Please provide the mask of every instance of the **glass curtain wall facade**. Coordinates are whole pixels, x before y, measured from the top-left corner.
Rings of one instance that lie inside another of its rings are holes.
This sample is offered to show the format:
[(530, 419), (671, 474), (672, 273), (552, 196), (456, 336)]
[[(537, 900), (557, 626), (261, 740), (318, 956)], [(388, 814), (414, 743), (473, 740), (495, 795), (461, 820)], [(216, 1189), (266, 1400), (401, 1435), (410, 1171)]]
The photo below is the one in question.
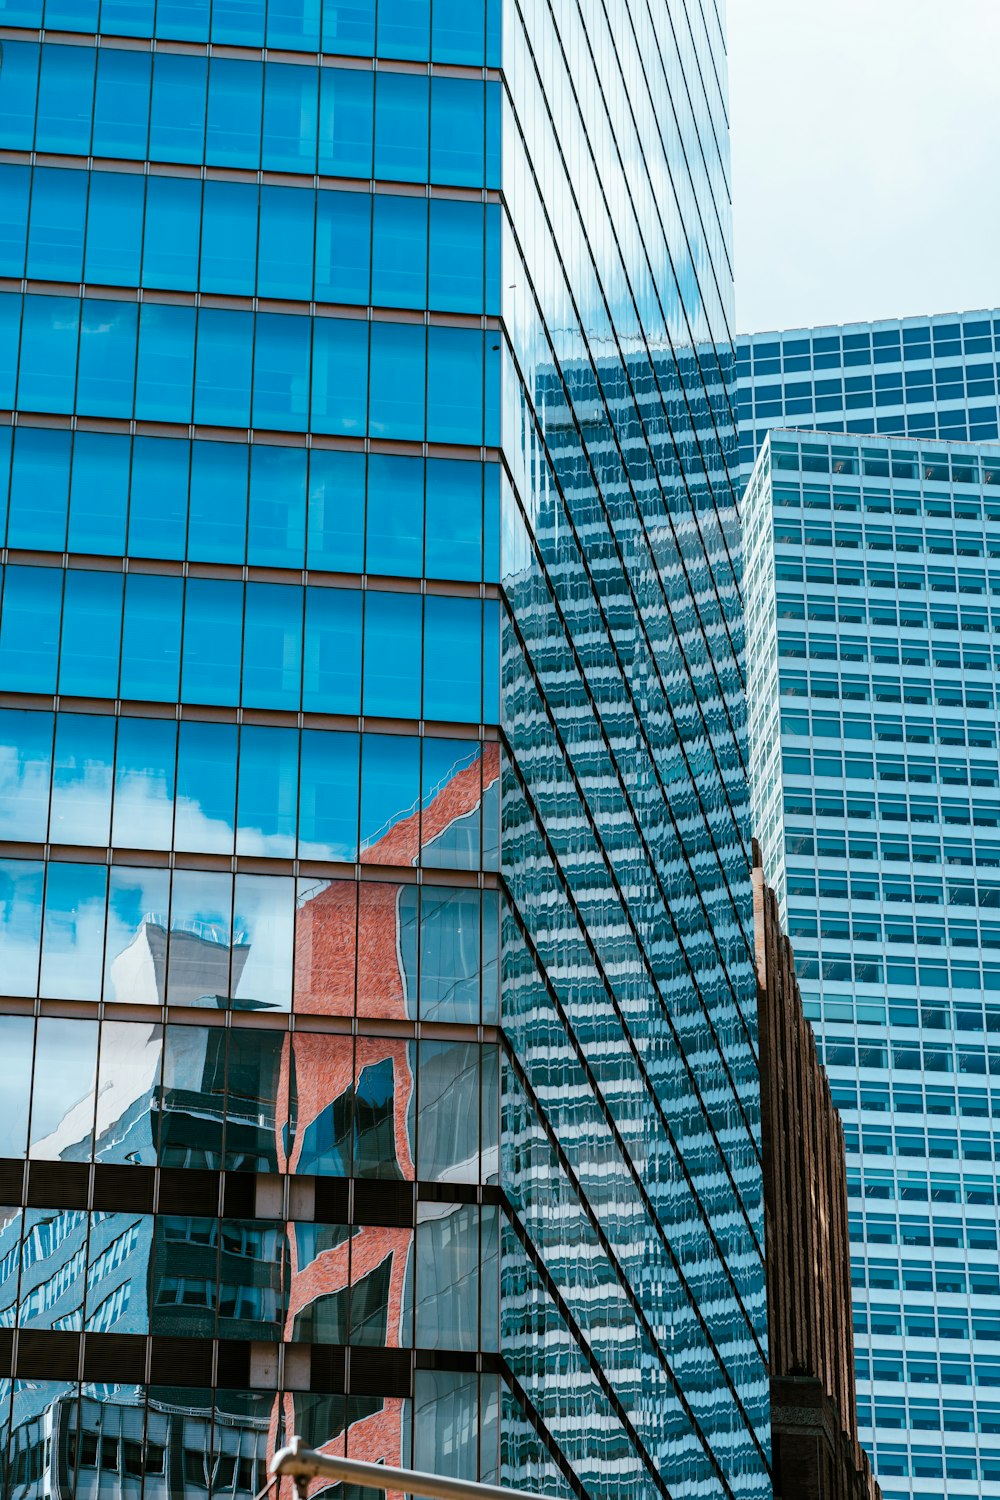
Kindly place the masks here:
[(1000, 629), (1000, 447), (774, 430), (766, 441), (748, 488), (745, 509), (749, 697), (753, 805), (768, 878), (779, 893), (796, 956), (796, 969), (846, 1131), (859, 1422), (885, 1497), (992, 1494), (1000, 1480), (1000, 1298), (996, 1121), (1000, 1111), (1000, 843), (998, 674)]
[(661, 0), (598, 9), (441, 1), (9, 0), (0, 16), (0, 488), (6, 500), (0, 633), (1, 1052), (9, 1081), (0, 1105), (0, 1397), (4, 1494), (254, 1496), (269, 1455), (292, 1431), (335, 1452), (583, 1497), (768, 1494), (766, 1334), (738, 545), (724, 43), (717, 13)]

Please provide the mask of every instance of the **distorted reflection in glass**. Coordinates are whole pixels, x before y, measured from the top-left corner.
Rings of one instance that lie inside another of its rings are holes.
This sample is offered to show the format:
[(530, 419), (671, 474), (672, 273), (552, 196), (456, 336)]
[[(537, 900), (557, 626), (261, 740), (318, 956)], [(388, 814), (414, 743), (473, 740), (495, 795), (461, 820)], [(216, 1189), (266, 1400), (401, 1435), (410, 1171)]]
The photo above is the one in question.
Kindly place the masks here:
[(151, 1330), (155, 1335), (211, 1339), (215, 1335), (216, 1311), (221, 1291), (219, 1283), (219, 1253), (220, 1223), (219, 1219), (173, 1214), (159, 1214), (155, 1222), (155, 1243), (151, 1297)]
[(476, 1043), (423, 1041), (420, 1045), (418, 1154), (418, 1177), (422, 1180), (442, 1180), (474, 1183), (479, 1181), (480, 1047)]
[(477, 1378), (474, 1374), (443, 1371), (418, 1370), (415, 1377), (414, 1402), (413, 1464), (420, 1472), (476, 1480), (478, 1469), (479, 1411)]
[(29, 1137), (29, 1156), (34, 1159), (86, 1161), (90, 1159), (94, 1118), (98, 1031), (97, 1023), (90, 1020), (43, 1017), (38, 1020)]
[(107, 1332), (144, 1334), (149, 1331), (148, 1293), (153, 1239), (153, 1215), (137, 1213), (99, 1213), (93, 1215), (87, 1248), (85, 1330), (94, 1333)]
[(293, 1034), (289, 1111), (289, 1146), (285, 1166), (288, 1171), (305, 1175), (347, 1177), (351, 1175), (353, 1127), (354, 1044), (350, 1036), (329, 1035), (302, 1031)]
[(172, 1025), (166, 1027), (160, 1102), (159, 1141), (159, 1163), (164, 1166), (187, 1166), (217, 1169), (222, 1167), (225, 1109), (227, 1036), (223, 1027)]
[(279, 1097), (285, 1098), (280, 1089), (282, 1065), (285, 1053), (286, 1036), (284, 1032), (248, 1030), (242, 1026), (230, 1029), (227, 1067), (226, 1168), (230, 1170), (278, 1171), (278, 1138), (284, 1134), (285, 1121), (277, 1116)]
[(421, 890), (420, 953), (420, 1015), (422, 1020), (453, 1021), (477, 1024), (479, 1020), (481, 949), (481, 895), (478, 890), (424, 885)]
[(362, 863), (409, 865), (416, 862), (419, 850), (419, 741), (416, 737), (366, 734), (362, 737), (362, 764), (360, 842)]
[(8, 995), (32, 996), (38, 992), (44, 877), (44, 865), (39, 861), (1, 859), (0, 864), (0, 936), (4, 952), (3, 987)]
[(66, 1210), (29, 1208), (24, 1212), (21, 1254), (21, 1277), (18, 1302), (18, 1323), (20, 1327), (79, 1331), (83, 1325), (83, 1306), (86, 1283), (86, 1256), (89, 1216), (85, 1210), (73, 1209)]
[(418, 888), (414, 885), (379, 882), (360, 882), (358, 897), (357, 988), (357, 1015), (387, 1019), (417, 1018), (417, 964)]
[(46, 882), (40, 993), (53, 998), (95, 1000), (100, 998), (104, 948), (107, 869), (104, 865), (50, 862)]
[(483, 1184), (496, 1184), (499, 1180), (500, 1120), (500, 1050), (495, 1044), (482, 1047), (481, 1060), (480, 1166)]
[(352, 880), (325, 881), (317, 878), (303, 878), (298, 881), (295, 920), (294, 955), (295, 1010), (303, 1012), (351, 1017), (354, 1010), (355, 965), (357, 922), (358, 885)]
[(0, 839), (44, 842), (47, 836), (49, 791), (52, 767), (53, 727), (51, 714), (3, 710), (0, 714)]
[(15, 1328), (21, 1257), (21, 1237), (23, 1210), (18, 1206), (0, 1207), (0, 1328), (11, 1329)]
[(416, 1343), (418, 1347), (470, 1350), (479, 1348), (480, 1249), (479, 1244), (479, 1209), (472, 1205), (420, 1202), (418, 1206), (416, 1278)]
[(233, 1496), (235, 1500), (252, 1500), (268, 1483), (267, 1465), (275, 1449), (288, 1440), (279, 1429), (275, 1443), (270, 1440), (274, 1429), (276, 1396), (271, 1392), (247, 1390), (220, 1390), (216, 1390), (212, 1442), (212, 1496)]
[(175, 848), (185, 850), (232, 854), (234, 845), (235, 827), (237, 749), (237, 726), (184, 720), (179, 727), (175, 830)]
[(414, 1120), (414, 1079), (416, 1043), (393, 1039), (360, 1037), (356, 1038), (354, 1089), (354, 1143), (353, 1174), (358, 1177), (414, 1180), (415, 1175)]
[(482, 752), (478, 742), (425, 737), (422, 742), (423, 751), (421, 789), (421, 863), (425, 866), (478, 870), (480, 861), (482, 781)]
[(158, 1480), (162, 1487), (166, 1455), (163, 1447), (154, 1442), (145, 1443), (145, 1392), (138, 1386), (101, 1384), (84, 1384), (81, 1389), (78, 1425), (71, 1439), (75, 1452), (78, 1500), (101, 1500), (113, 1496), (122, 1500), (139, 1500), (145, 1474), (147, 1495)]
[(164, 1004), (166, 999), (167, 948), (169, 927), (170, 871), (114, 864), (110, 869), (105, 954), (104, 999), (109, 1002)]
[(26, 1152), (35, 1023), (30, 1016), (0, 1016), (0, 1055), (3, 1059), (4, 1075), (4, 1086), (0, 1093), (0, 1157), (11, 1158), (23, 1157)]
[(115, 718), (86, 715), (61, 714), (57, 716), (53, 764), (52, 801), (49, 838), (54, 843), (108, 845), (110, 836), (112, 769), (114, 762)]
[[(168, 1000), (171, 1005), (221, 1005), (231, 993), (230, 982), (239, 980), (248, 957), (249, 950), (244, 933), (234, 931), (232, 923), (232, 877), (226, 873), (184, 869), (174, 869), (168, 955)], [(232, 980), (229, 969), (232, 956)]]
[(106, 1019), (101, 1023), (94, 1151), (95, 1160), (128, 1164), (155, 1165), (157, 1159), (155, 1131), (161, 1076), (164, 1028), (144, 1022), (119, 1022)]
[(112, 841), (117, 847), (166, 850), (171, 847), (176, 766), (177, 724), (170, 720), (123, 718), (119, 722), (115, 774), (114, 818)]
[(7, 1494), (25, 1497), (73, 1493), (77, 1456), (73, 1440), (78, 1425), (78, 1386), (74, 1383), (29, 1378), (16, 1380), (13, 1390), (10, 1439), (7, 1452)]
[(149, 1386), (147, 1394), (146, 1419), (146, 1439), (147, 1459), (143, 1500), (181, 1500), (188, 1496), (202, 1496), (209, 1493), (212, 1480), (212, 1436), (213, 1394), (211, 1390), (187, 1387)]
[(295, 906), (295, 882), (293, 877), (247, 875), (241, 873), (235, 879), (232, 984), (234, 1004), (249, 1009), (272, 1009), (286, 1011), (291, 1009)]

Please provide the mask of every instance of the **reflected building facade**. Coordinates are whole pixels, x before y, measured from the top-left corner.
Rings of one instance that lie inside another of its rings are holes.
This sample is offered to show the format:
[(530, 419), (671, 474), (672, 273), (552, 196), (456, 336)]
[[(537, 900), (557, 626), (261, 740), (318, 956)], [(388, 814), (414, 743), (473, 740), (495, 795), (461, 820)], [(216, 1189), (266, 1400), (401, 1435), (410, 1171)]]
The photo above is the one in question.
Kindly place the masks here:
[(9, 1084), (0, 1100), (0, 1487), (6, 1496), (255, 1496), (270, 1454), (293, 1432), (330, 1451), (596, 1500), (695, 1493), (744, 1500), (770, 1493), (763, 1210), (743, 688), (724, 39), (716, 11), (622, 0), (594, 14), (493, 0), (268, 1), (7, 0), (0, 107), (0, 465), (6, 502), (0, 635), (0, 1042)]

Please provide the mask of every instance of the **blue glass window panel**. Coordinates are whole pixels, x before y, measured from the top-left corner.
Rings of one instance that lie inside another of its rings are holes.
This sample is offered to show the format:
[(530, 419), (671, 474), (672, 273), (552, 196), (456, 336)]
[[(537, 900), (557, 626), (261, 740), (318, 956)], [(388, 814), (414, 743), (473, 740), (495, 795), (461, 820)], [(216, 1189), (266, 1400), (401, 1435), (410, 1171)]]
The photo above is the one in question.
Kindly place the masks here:
[(432, 15), (431, 55), (434, 61), (480, 66), (485, 61), (485, 4), (470, 5), (467, 0), (434, 0)]
[[(440, 739), (425, 736), (422, 740), (422, 784), (421, 803), (423, 811), (420, 863), (425, 867), (478, 869), (480, 865), (480, 812), (482, 757), (480, 744), (466, 740)], [(455, 796), (461, 796), (461, 804), (472, 809), (461, 816), (454, 816)], [(449, 789), (460, 777), (463, 789), (456, 793)]]
[(370, 178), (372, 174), (374, 75), (368, 71), (325, 68), (320, 70), (319, 173), (325, 175)]
[(72, 434), (63, 430), (19, 427), (14, 436), (7, 543), (9, 547), (61, 551), (65, 548)]
[(419, 442), (424, 436), (426, 345), (426, 331), (423, 325), (375, 322), (371, 326), (371, 387), (369, 397), (369, 430), (371, 435)]
[(116, 698), (118, 692), (119, 668), (123, 606), (123, 579), (121, 575), (70, 569), (66, 574), (59, 680), (59, 692), (63, 695)]
[(57, 676), (59, 629), (62, 587), (61, 569), (8, 566), (5, 573), (2, 611), (0, 615), (0, 685), (4, 690), (49, 693), (55, 692)]
[(6, 0), (3, 11), (4, 23), (11, 26), (19, 26), (33, 29), (41, 27), (43, 20), (44, 0)]
[(297, 729), (244, 725), (241, 729), (238, 792), (237, 833), (237, 853), (252, 856), (291, 858), (295, 853), (296, 817), (298, 782), (299, 733)]
[(427, 436), (429, 441), (445, 443), (478, 445), (483, 439), (483, 337), (477, 330), (433, 327), (428, 330), (427, 417)]
[(483, 577), (483, 514), (482, 493), (483, 471), (481, 463), (430, 459), (427, 464), (425, 570), (428, 577), (477, 581)]
[(102, 28), (108, 35), (137, 36), (145, 38), (153, 35), (154, 23), (155, 0), (101, 0), (101, 18)]
[(306, 620), (303, 695), (303, 710), (318, 712), (356, 714), (360, 711), (361, 681), (362, 599), (360, 591), (328, 588), (308, 587), (306, 591)]
[(420, 718), (421, 654), (421, 599), (419, 595), (395, 594), (371, 590), (366, 593), (364, 651), (364, 711), (366, 715), (416, 719)]
[(481, 186), (484, 179), (484, 89), (482, 83), (467, 79), (438, 77), (433, 80), (431, 99), (431, 179), (436, 182), (468, 186)]
[(367, 304), (369, 297), (372, 201), (370, 193), (320, 191), (317, 198), (315, 297), (317, 301)]
[(427, 294), (427, 240), (428, 204), (426, 199), (379, 194), (373, 196), (372, 275), (372, 302), (388, 307), (425, 308)]
[(126, 578), (120, 694), (122, 698), (140, 701), (177, 701), (180, 665), (183, 580), (176, 578), (130, 573)]
[[(116, 865), (110, 868), (104, 968), (104, 999), (106, 1003), (163, 1004), (165, 968), (162, 956), (159, 961), (136, 963), (136, 955), (149, 953), (158, 938), (161, 946), (165, 940), (152, 928), (168, 929), (170, 870)], [(155, 1164), (156, 1133), (154, 1128), (150, 1142), (139, 1144), (132, 1133), (109, 1131), (103, 1147), (99, 1141), (98, 1154), (107, 1158), (120, 1142), (122, 1151), (128, 1150), (127, 1161), (134, 1162), (137, 1145), (144, 1156), (144, 1164)], [(114, 1077), (115, 1056), (108, 1057), (109, 1030), (117, 1023), (104, 1021), (101, 1043), (101, 1071), (103, 1076)], [(153, 1076), (149, 1083), (155, 1088), (159, 1080), (158, 1061), (153, 1063)]]
[(314, 173), (316, 169), (318, 110), (318, 70), (301, 66), (269, 62), (265, 68), (262, 164), (266, 170)]
[(78, 411), (98, 416), (127, 419), (133, 414), (138, 308), (136, 303), (91, 299), (83, 300), (80, 323), (80, 347), (76, 406)]
[(4, 710), (0, 714), (0, 835), (3, 839), (44, 843), (47, 837), (50, 782), (52, 773), (53, 715), (45, 713)]
[(250, 565), (304, 567), (305, 558), (307, 454), (305, 449), (255, 445), (250, 451), (250, 493), (247, 559)]
[(415, 736), (365, 734), (362, 738), (362, 765), (360, 831), (361, 859), (378, 862), (378, 843), (398, 821), (412, 816), (419, 805), (419, 770), (420, 740)]
[(357, 857), (360, 742), (358, 735), (305, 729), (302, 734), (299, 810), (299, 858), (354, 862)]
[(239, 702), (243, 590), (239, 583), (220, 580), (188, 579), (185, 601), (182, 676), (182, 695), (185, 701), (235, 706)]
[(375, 147), (375, 177), (397, 181), (426, 182), (428, 178), (428, 118), (429, 80), (426, 75), (382, 72), (376, 75)]
[(16, 150), (31, 150), (34, 144), (34, 138), (40, 50), (38, 44), (5, 40), (3, 59), (3, 88), (0, 92), (0, 148)]
[(264, 25), (266, 0), (214, 0), (212, 8), (212, 41), (259, 47), (263, 45), (265, 36)]
[(142, 305), (140, 314), (135, 418), (163, 422), (191, 423), (195, 328), (195, 308), (159, 305), (147, 302)]
[(99, 0), (47, 0), (45, 7), (45, 25), (48, 30), (58, 29), (96, 32), (98, 28)]
[[(4, 955), (4, 989), (10, 995), (33, 996), (37, 993), (42, 919), (44, 867), (41, 862), (21, 860), (0, 860), (0, 934)], [(7, 1082), (5, 1087), (3, 1128), (0, 1140), (6, 1155), (24, 1155), (26, 1139), (31, 1072), (33, 1020), (29, 1017), (4, 1017), (0, 1025), (0, 1043), (3, 1049)]]
[(72, 170), (36, 167), (33, 177), (28, 245), (28, 275), (35, 278), (78, 282), (82, 279), (84, 229), (87, 213), (87, 173)]
[[(217, 1006), (230, 992), (230, 960), (232, 949), (232, 878), (222, 872), (175, 870), (172, 889), (170, 942), (168, 950), (167, 994), (168, 1003)], [(164, 1067), (165, 1080), (171, 1076), (168, 1062)], [(199, 940), (196, 947), (191, 941), (192, 936)], [(245, 960), (247, 954), (241, 951), (240, 958)]]
[(69, 413), (73, 408), (80, 305), (76, 298), (29, 296), (24, 299), (22, 347), (18, 376), (18, 405), (25, 409)]
[(10, 488), (11, 454), (13, 428), (0, 426), (0, 537), (6, 538), (9, 488)]
[(152, 54), (101, 47), (97, 54), (98, 60), (94, 107), (93, 152), (96, 156), (140, 160), (146, 158), (149, 121)]
[(209, 292), (252, 295), (255, 287), (258, 210), (258, 190), (255, 185), (229, 182), (205, 181), (204, 188), (201, 247), (200, 290)]
[(115, 720), (113, 716), (83, 715), (64, 713), (56, 716), (49, 840), (53, 843), (68, 845), (96, 845), (107, 848), (110, 839), (113, 765), (115, 757)]
[(161, 51), (154, 54), (153, 81), (150, 111), (149, 158), (170, 162), (201, 164), (205, 151), (208, 58), (178, 55)]
[(35, 146), (38, 151), (84, 155), (89, 154), (94, 91), (95, 51), (89, 48), (49, 45), (42, 47), (38, 92), (38, 112)]
[(501, 243), (500, 208), (497, 203), (485, 204), (485, 311), (490, 315), (499, 316), (501, 312), (500, 278), (501, 272)]
[(428, 302), (435, 309), (482, 314), (484, 306), (483, 229), (483, 205), (443, 199), (432, 199), (430, 205), (430, 264)]
[(322, 51), (336, 54), (368, 56), (374, 52), (375, 27), (375, 0), (322, 0)]
[(0, 166), (0, 276), (21, 278), (25, 273), (28, 208), (32, 172), (29, 167), (5, 163)]
[(321, 0), (268, 0), (266, 37), (268, 47), (317, 52), (320, 48)]
[(177, 744), (177, 723), (168, 719), (122, 717), (119, 721), (115, 767), (113, 843), (116, 847), (168, 850), (172, 847)]
[(365, 458), (361, 453), (342, 453), (313, 448), (309, 457), (308, 545), (307, 566), (311, 569), (346, 572), (361, 572), (363, 568), (364, 501), (365, 495)]
[(185, 553), (190, 455), (190, 445), (186, 440), (164, 439), (139, 436), (134, 439), (129, 513), (128, 550), (131, 555), (181, 559)]
[(201, 307), (198, 317), (198, 352), (195, 370), (195, 421), (204, 424), (247, 428), (250, 424), (250, 384), (253, 365), (253, 313)]
[(0, 403), (7, 408), (13, 407), (17, 373), (22, 297), (15, 293), (0, 293)]
[(501, 173), (501, 95), (499, 82), (487, 81), (485, 85), (486, 116), (485, 133), (485, 187), (497, 189), (500, 187)]
[(483, 606), (483, 722), (490, 724), (499, 724), (500, 710), (500, 609), (498, 600), (484, 600)]
[(243, 701), (246, 706), (299, 710), (300, 705), (302, 669), (303, 590), (292, 586), (251, 583), (247, 585), (244, 654)]
[(253, 426), (282, 431), (304, 431), (308, 425), (311, 324), (306, 317), (263, 313), (257, 313), (254, 353)]
[(259, 250), (257, 291), (262, 297), (283, 297), (308, 300), (312, 297), (314, 252), (316, 193), (311, 189), (264, 186), (260, 189)]
[(84, 280), (94, 284), (137, 286), (140, 279), (145, 180), (141, 175), (118, 172), (91, 172), (86, 241)]
[(500, 439), (500, 354), (499, 335), (494, 332), (484, 337), (484, 387), (483, 442), (485, 446), (499, 447)]
[(481, 926), (479, 893), (471, 889), (426, 886), (421, 891), (420, 1015), (422, 1020), (476, 1024), (479, 1020)]
[(130, 443), (127, 436), (77, 431), (74, 440), (70, 495), (68, 545), (69, 551), (120, 556), (125, 552), (128, 509), (130, 454)]
[(244, 564), (246, 550), (248, 471), (248, 455), (246, 445), (198, 441), (192, 445), (192, 453), (187, 553), (189, 560)]
[[(46, 998), (100, 1000), (105, 930), (107, 866), (51, 862), (47, 870), (40, 984), (39, 993)], [(54, 1023), (66, 1029), (66, 1057), (74, 1056), (74, 1082), (77, 1089), (88, 1076), (86, 1051), (81, 1055), (84, 1024), (77, 1020)], [(36, 1144), (49, 1130), (36, 1126), (37, 1100), (32, 1112), (32, 1139)], [(96, 1022), (92, 1046), (96, 1047)]]
[(418, 577), (422, 574), (423, 554), (423, 461), (414, 458), (372, 454), (369, 459), (366, 531), (366, 572)]
[(366, 400), (368, 384), (368, 323), (360, 320), (316, 318), (313, 323), (313, 342), (311, 408), (311, 426), (314, 432), (360, 435), (365, 433), (367, 418)]
[(195, 291), (198, 284), (198, 254), (202, 191), (200, 180), (151, 175), (146, 180), (146, 221), (143, 245), (142, 282), (145, 287), (163, 287), (180, 291)]
[(213, 57), (210, 64), (206, 146), (205, 151), (207, 163), (218, 166), (231, 166), (254, 170), (260, 166), (264, 73), (263, 65), (257, 62)]
[(472, 599), (439, 597), (428, 595), (425, 601), (424, 634), (425, 667), (424, 678), (424, 716), (429, 719), (479, 722), (481, 708), (482, 636), (482, 614), (480, 601)]
[(430, 56), (430, 0), (379, 0), (378, 13), (377, 50), (380, 56), (399, 58), (426, 59)]
[[(242, 933), (248, 950), (247, 962), (240, 969), (234, 959), (233, 988), (235, 1005), (289, 1011), (291, 1002), (295, 893), (295, 883), (292, 877), (241, 875), (236, 876), (234, 896), (234, 926), (238, 934)], [(231, 1079), (233, 1070), (231, 1050), (229, 1070)], [(274, 1170), (274, 1161), (262, 1163)]]
[(174, 842), (177, 849), (230, 855), (234, 850), (237, 761), (237, 726), (182, 720), (179, 727), (178, 763)]
[(209, 18), (212, 0), (157, 0), (156, 31), (159, 37), (207, 43), (209, 39)]

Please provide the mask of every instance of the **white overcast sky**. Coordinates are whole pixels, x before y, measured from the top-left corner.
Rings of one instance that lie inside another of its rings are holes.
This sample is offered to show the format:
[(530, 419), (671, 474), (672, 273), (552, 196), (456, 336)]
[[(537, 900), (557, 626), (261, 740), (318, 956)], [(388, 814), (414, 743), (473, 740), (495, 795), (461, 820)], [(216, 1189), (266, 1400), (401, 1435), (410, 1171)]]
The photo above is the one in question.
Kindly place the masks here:
[(734, 173), (736, 325), (739, 332), (1000, 306), (1000, 0), (728, 0), (729, 66)]

